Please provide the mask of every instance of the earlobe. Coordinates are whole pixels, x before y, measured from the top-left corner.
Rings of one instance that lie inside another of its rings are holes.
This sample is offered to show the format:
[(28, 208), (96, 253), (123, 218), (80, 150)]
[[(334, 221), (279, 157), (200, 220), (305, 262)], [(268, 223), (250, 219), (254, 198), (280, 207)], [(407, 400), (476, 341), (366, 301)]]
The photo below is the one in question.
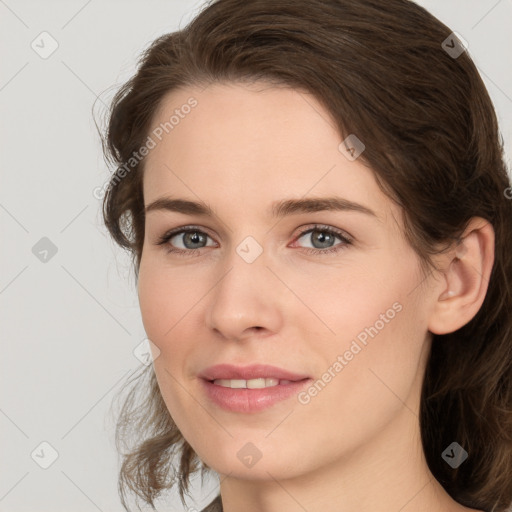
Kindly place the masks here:
[(470, 321), (477, 313), (485, 298), (494, 261), (494, 247), (495, 237), (492, 225), (484, 219), (476, 217), (471, 220), (462, 236), (459, 245), (444, 255), (443, 278), (433, 292), (433, 298), (434, 302), (428, 326), (429, 331), (435, 334), (446, 334), (455, 331)]

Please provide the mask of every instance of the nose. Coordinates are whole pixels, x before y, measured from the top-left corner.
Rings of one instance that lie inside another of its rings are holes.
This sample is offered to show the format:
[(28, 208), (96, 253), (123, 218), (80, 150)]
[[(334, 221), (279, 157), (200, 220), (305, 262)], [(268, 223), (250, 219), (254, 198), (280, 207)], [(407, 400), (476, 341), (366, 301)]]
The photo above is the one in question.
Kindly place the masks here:
[(265, 337), (279, 332), (282, 326), (283, 313), (282, 308), (283, 302), (286, 298), (283, 286), (267, 266), (263, 253), (256, 261), (249, 263), (243, 260), (234, 250), (232, 255), (226, 265), (227, 269), (208, 296), (209, 300), (207, 308), (207, 323), (210, 329), (214, 331), (217, 337), (228, 340), (240, 340), (256, 336)]

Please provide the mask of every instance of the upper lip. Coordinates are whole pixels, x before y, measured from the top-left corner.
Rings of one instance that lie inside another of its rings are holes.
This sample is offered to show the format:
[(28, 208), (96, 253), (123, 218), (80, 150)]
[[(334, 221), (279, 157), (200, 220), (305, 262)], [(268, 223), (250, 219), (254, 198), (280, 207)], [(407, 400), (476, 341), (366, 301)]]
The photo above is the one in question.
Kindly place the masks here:
[(237, 366), (229, 364), (220, 364), (206, 368), (201, 372), (200, 377), (210, 381), (221, 379), (234, 379), (247, 380), (259, 378), (276, 378), (282, 380), (299, 381), (310, 377), (295, 373), (289, 371), (275, 366), (263, 364), (257, 364), (245, 366)]

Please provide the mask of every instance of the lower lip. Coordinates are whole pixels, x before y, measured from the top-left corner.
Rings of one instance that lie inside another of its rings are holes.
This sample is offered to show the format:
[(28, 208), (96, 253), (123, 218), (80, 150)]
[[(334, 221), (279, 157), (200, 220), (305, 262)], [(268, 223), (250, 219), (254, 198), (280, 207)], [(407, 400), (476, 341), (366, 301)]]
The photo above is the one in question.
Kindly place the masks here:
[(261, 411), (266, 409), (281, 401), (288, 399), (294, 395), (296, 395), (313, 380), (309, 378), (303, 380), (279, 385), (266, 388), (253, 389), (243, 388), (232, 388), (216, 385), (205, 379), (201, 379), (207, 395), (215, 404), (228, 411), (248, 413)]

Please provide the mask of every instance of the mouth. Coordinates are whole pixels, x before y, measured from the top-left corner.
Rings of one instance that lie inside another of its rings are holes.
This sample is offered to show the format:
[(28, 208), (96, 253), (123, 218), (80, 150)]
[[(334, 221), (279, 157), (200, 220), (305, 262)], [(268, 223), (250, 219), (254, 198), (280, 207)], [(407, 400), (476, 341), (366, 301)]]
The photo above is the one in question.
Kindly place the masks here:
[(311, 377), (294, 373), (284, 369), (268, 365), (235, 366), (231, 365), (217, 365), (207, 369), (200, 375), (200, 379), (203, 383), (204, 392), (211, 402), (225, 410), (238, 413), (256, 413), (267, 409), (280, 402), (288, 400), (297, 395), (307, 385), (314, 380)]
[(314, 380), (307, 377), (299, 380), (280, 379), (271, 378), (246, 379), (201, 379), (203, 391), (205, 395), (211, 403), (227, 411), (234, 413), (258, 413), (270, 408), (279, 403), (288, 401), (295, 397)]
[(260, 388), (300, 381), (311, 377), (304, 374), (300, 374), (275, 366), (264, 364), (254, 364), (246, 366), (237, 366), (229, 364), (218, 364), (205, 369), (199, 376), (208, 381), (219, 384), (234, 387)]
[(287, 385), (297, 382), (301, 382), (310, 379), (306, 378), (297, 380), (281, 379), (271, 377), (267, 378), (259, 378), (244, 380), (246, 379), (222, 379), (208, 380), (208, 382), (218, 386), (227, 387), (233, 389), (261, 389)]

